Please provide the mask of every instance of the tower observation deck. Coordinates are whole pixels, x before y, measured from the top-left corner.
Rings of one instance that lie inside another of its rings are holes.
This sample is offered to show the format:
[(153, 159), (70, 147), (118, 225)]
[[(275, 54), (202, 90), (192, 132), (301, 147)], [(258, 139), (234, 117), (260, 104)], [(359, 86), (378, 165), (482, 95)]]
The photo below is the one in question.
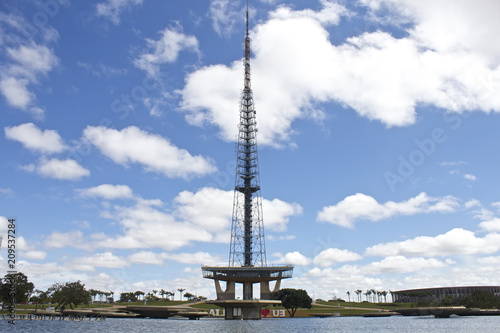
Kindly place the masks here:
[[(266, 256), (259, 171), (257, 144), (257, 132), (256, 111), (254, 106), (250, 72), (251, 42), (249, 35), (248, 10), (248, 0), (247, 0), (246, 23), (246, 33), (244, 45), (244, 84), (239, 111), (239, 127), (236, 152), (237, 160), (235, 180), (229, 260), (229, 265), (224, 267), (208, 266), (202, 266), (203, 277), (215, 280), (217, 300), (210, 303), (224, 307), (226, 319), (260, 319), (260, 308), (264, 305), (281, 301), (270, 301), (270, 281), (276, 281), (273, 291), (279, 290), (282, 278), (292, 278), (293, 266), (289, 265), (281, 266), (268, 266)], [(243, 300), (235, 300), (235, 283), (243, 284)], [(253, 290), (253, 283), (260, 283), (260, 301), (254, 299)], [(226, 282), (226, 290), (221, 289), (220, 281)]]

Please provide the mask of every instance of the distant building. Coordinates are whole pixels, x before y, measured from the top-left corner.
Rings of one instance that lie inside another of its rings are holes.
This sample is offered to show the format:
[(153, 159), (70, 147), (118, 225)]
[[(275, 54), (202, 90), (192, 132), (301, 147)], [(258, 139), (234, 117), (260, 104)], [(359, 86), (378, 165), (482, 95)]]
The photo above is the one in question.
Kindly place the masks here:
[(432, 288), (412, 289), (396, 291), (391, 291), (393, 302), (398, 303), (416, 303), (422, 300), (433, 300), (440, 301), (444, 296), (460, 297), (472, 294), (478, 291), (491, 293), (497, 296), (500, 296), (500, 286), (466, 286), (462, 287), (446, 287)]

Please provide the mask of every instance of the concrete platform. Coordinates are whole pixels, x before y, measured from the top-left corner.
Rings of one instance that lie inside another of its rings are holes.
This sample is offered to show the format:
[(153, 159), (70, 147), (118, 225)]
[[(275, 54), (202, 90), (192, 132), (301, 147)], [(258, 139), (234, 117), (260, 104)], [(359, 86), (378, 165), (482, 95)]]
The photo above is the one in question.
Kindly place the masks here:
[(182, 307), (148, 306), (126, 306), (125, 309), (130, 312), (136, 313), (142, 317), (145, 317), (161, 319), (166, 319), (175, 316), (180, 316), (185, 317), (191, 319), (198, 319), (205, 316), (209, 316), (209, 313), (205, 311), (198, 311), (188, 308)]

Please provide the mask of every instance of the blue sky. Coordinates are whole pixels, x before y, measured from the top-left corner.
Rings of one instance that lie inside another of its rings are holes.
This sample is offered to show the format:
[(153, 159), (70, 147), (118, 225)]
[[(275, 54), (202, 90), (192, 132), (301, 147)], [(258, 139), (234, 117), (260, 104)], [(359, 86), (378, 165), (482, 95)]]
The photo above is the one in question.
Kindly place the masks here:
[[(451, 8), (447, 1), (373, 0), (344, 1), (326, 0), (305, 1), (251, 0), (250, 5), (250, 33), (252, 40), (252, 84), (257, 111), (259, 155), (268, 264), (295, 264), (294, 278), (284, 282), (284, 286), (305, 289), (316, 297), (346, 297), (346, 291), (374, 289), (386, 290), (455, 285), (499, 285), (500, 211), (497, 122), (500, 109), (500, 45), (496, 42), (500, 24), (496, 17), (500, 7), (496, 0), (456, 1)], [(244, 1), (184, 1), (124, 0), (80, 1), (60, 0), (8, 1), (0, 3), (0, 84), (1, 126), (0, 231), (5, 237), (8, 218), (17, 218), (19, 268), (42, 290), (53, 283), (80, 280), (90, 288), (119, 292), (125, 291), (184, 288), (193, 293), (214, 297), (213, 281), (202, 279), (200, 265), (228, 263), (238, 108), (243, 79)], [(5, 252), (2, 253), (2, 271), (6, 271)]]

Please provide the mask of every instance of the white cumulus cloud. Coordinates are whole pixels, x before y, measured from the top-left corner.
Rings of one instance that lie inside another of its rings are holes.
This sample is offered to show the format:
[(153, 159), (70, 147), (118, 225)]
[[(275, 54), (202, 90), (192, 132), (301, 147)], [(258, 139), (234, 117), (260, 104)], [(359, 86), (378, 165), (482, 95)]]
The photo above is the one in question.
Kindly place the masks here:
[(320, 252), (313, 260), (315, 264), (321, 267), (327, 267), (332, 266), (337, 263), (344, 262), (354, 261), (362, 259), (362, 256), (358, 254), (351, 251), (344, 249), (330, 248)]
[(72, 265), (75, 269), (79, 270), (83, 270), (94, 271), (95, 267), (114, 268), (121, 268), (129, 266), (130, 264), (127, 260), (121, 257), (115, 255), (111, 252), (105, 252), (101, 253), (96, 253), (85, 257), (75, 258)]
[[(381, 2), (392, 5), (388, 8), (401, 16), (409, 15), (408, 25), (400, 28), (406, 30), (407, 36), (398, 38), (385, 31), (367, 32), (353, 36), (338, 44), (332, 44), (325, 24), (337, 24), (337, 16), (348, 15), (344, 8), (331, 2), (323, 1), (323, 9), (319, 11), (296, 11), (288, 7), (282, 7), (271, 13), (269, 19), (255, 27), (252, 34), (254, 57), (252, 61), (252, 77), (259, 128), (259, 143), (277, 145), (288, 142), (293, 132), (292, 124), (296, 119), (317, 116), (318, 104), (326, 102), (336, 102), (354, 110), (363, 117), (379, 121), (387, 126), (406, 126), (415, 123), (418, 105), (429, 105), (455, 112), (475, 110), (500, 112), (500, 94), (496, 93), (500, 84), (500, 51), (493, 32), (498, 23), (491, 13), (498, 12), (498, 2), (485, 0), (480, 7), (467, 1), (456, 1), (451, 12), (446, 1), (396, 1), (388, 0)], [(237, 103), (243, 70), (241, 61), (237, 60), (228, 66), (219, 64), (202, 67), (187, 76), (185, 85), (181, 92), (181, 108), (190, 124), (197, 126), (214, 125), (220, 127), (220, 136), (227, 141), (235, 140), (237, 118)], [(442, 16), (433, 13), (445, 13), (446, 26), (441, 21)], [(366, 3), (379, 3), (382, 1), (366, 1)], [(484, 33), (477, 26), (487, 29)]]
[(275, 231), (282, 232), (287, 230), (287, 225), (291, 216), (297, 216), (302, 214), (303, 208), (299, 204), (295, 203), (288, 203), (276, 198), (272, 200), (263, 199), (262, 206), (263, 207), (264, 223), (266, 230), (271, 230)]
[(171, 143), (168, 139), (156, 134), (152, 134), (133, 126), (122, 129), (121, 131), (101, 126), (96, 127), (88, 126), (83, 133), (83, 138), (98, 148), (102, 154), (106, 156), (118, 164), (126, 166), (130, 163), (137, 163), (143, 165), (146, 171), (156, 172), (172, 178), (189, 178), (195, 176), (202, 176), (217, 171), (211, 159), (199, 155), (195, 156), (191, 155), (187, 150), (179, 148)]
[[(493, 58), (500, 54), (500, 46), (495, 43), (491, 43), (496, 37), (495, 31), (500, 30), (500, 25), (495, 14), (500, 10), (500, 2), (493, 0), (481, 0), (481, 6), (467, 0), (456, 0), (453, 7), (449, 7), (449, 3), (445, 0), (423, 0), (419, 1), (405, 0), (362, 0), (366, 5), (373, 9), (376, 15), (384, 11), (389, 13), (387, 20), (397, 24), (405, 21), (415, 25), (408, 30), (413, 38), (421, 43), (439, 51), (452, 53), (460, 51), (477, 52)], [(446, 8), (446, 15), (441, 15)]]
[(500, 257), (496, 256), (488, 256), (490, 257), (486, 257), (480, 258), (477, 260), (479, 264), (484, 265), (486, 265), (498, 267), (500, 264)]
[(500, 233), (500, 218), (493, 218), (489, 220), (481, 222), (479, 225), (480, 228), (489, 232), (493, 232)]
[(28, 251), (22, 252), (22, 257), (23, 259), (34, 260), (45, 260), (47, 254), (45, 251), (33, 250), (32, 251)]
[(128, 257), (128, 260), (133, 263), (146, 264), (158, 265), (162, 265), (164, 261), (164, 254), (162, 253), (155, 253), (151, 251), (140, 251), (133, 254)]
[(385, 258), (381, 261), (377, 262), (373, 262), (365, 266), (363, 269), (367, 274), (373, 275), (393, 273), (407, 273), (419, 271), (422, 269), (433, 268), (441, 268), (446, 267), (452, 262), (446, 262), (433, 258), (428, 258), (428, 259), (420, 257), (414, 258), (407, 258), (403, 256), (400, 255), (396, 256), (390, 256)]
[(198, 265), (207, 264), (223, 264), (221, 258), (212, 255), (206, 252), (197, 252), (195, 253), (182, 253), (166, 254), (164, 258), (171, 260), (184, 264), (200, 264)]
[(366, 249), (366, 255), (375, 256), (413, 256), (428, 257), (458, 255), (490, 254), (500, 250), (500, 234), (493, 233), (485, 235), (484, 237), (478, 237), (471, 231), (460, 228), (455, 228), (443, 234), (438, 235), (434, 237), (428, 236), (421, 236), (400, 242), (393, 242), (378, 244)]
[(0, 232), (4, 232), (8, 230), (8, 225), (9, 223), (7, 218), (3, 216), (0, 216)]
[(80, 165), (74, 160), (70, 159), (62, 160), (54, 158), (50, 159), (46, 159), (42, 158), (39, 164), (36, 168), (37, 173), (44, 177), (57, 179), (62, 180), (76, 180), (90, 175), (90, 171), (86, 169)]
[(281, 258), (278, 259), (278, 263), (284, 264), (288, 264), (298, 266), (305, 266), (310, 265), (312, 261), (308, 258), (299, 252), (297, 251), (292, 251), (294, 252), (289, 252), (284, 255), (279, 254), (281, 253), (276, 254)]
[(19, 142), (26, 148), (35, 151), (47, 154), (58, 153), (63, 151), (67, 148), (57, 131), (53, 130), (42, 130), (32, 123), (27, 123), (16, 126), (4, 128), (6, 138)]
[(424, 191), (417, 196), (406, 201), (398, 202), (389, 201), (383, 204), (378, 203), (373, 197), (360, 193), (347, 197), (340, 202), (332, 206), (325, 207), (317, 214), (317, 220), (323, 222), (327, 222), (347, 228), (352, 228), (357, 220), (364, 220), (377, 221), (399, 215), (410, 215), (435, 212), (446, 213), (453, 212), (458, 205), (458, 200), (454, 197), (450, 196), (442, 197), (429, 197)]
[[(228, 191), (207, 187), (194, 192), (186, 191), (180, 192), (173, 201), (173, 207), (169, 210), (164, 209), (164, 203), (159, 200), (146, 200), (138, 198), (132, 206), (114, 206), (101, 213), (100, 217), (117, 220), (120, 224), (122, 230), (118, 234), (112, 235), (99, 234), (94, 237), (96, 243), (99, 247), (127, 249), (138, 249), (159, 248), (169, 251), (190, 245), (194, 242), (204, 242), (229, 243), (230, 237), (233, 191)], [(298, 208), (294, 205), (276, 199), (272, 201), (277, 203), (274, 208), (271, 204), (267, 211), (270, 218), (270, 224), (274, 231), (285, 230), (290, 217), (297, 213)], [(192, 258), (200, 257), (208, 262), (218, 261), (218, 258), (209, 258), (202, 252), (194, 254), (172, 254), (172, 256), (156, 257), (152, 262), (157, 262), (161, 259), (168, 259), (187, 262), (197, 260)], [(265, 211), (264, 220), (267, 221)], [(266, 229), (268, 224), (264, 223)]]
[(2, 77), (0, 80), (0, 90), (6, 99), (9, 104), (14, 107), (22, 109), (26, 109), (28, 105), (30, 105), (33, 99), (33, 94), (29, 91), (27, 87), (29, 83), (28, 79), (23, 78), (9, 77)]
[(46, 46), (33, 43), (26, 45), (21, 45), (16, 48), (7, 48), (7, 54), (13, 62), (7, 72), (12, 75), (28, 78), (31, 82), (37, 82), (37, 74), (45, 75), (52, 70), (54, 66), (56, 66), (58, 62), (58, 58), (54, 55), (53, 51)]
[(46, 247), (51, 248), (56, 248), (73, 247), (83, 249), (89, 249), (88, 242), (84, 239), (82, 231), (72, 231), (64, 233), (62, 232), (54, 231), (48, 236), (46, 238), (44, 243)]
[(146, 39), (149, 48), (151, 52), (142, 54), (137, 58), (134, 61), (135, 66), (147, 72), (147, 74), (153, 77), (158, 74), (161, 64), (167, 63), (171, 63), (176, 61), (180, 52), (184, 50), (188, 50), (198, 53), (198, 42), (196, 37), (186, 35), (172, 28), (167, 28), (159, 32), (160, 36), (159, 40)]
[(99, 246), (107, 248), (136, 249), (158, 248), (168, 250), (173, 250), (190, 244), (195, 241), (202, 242), (209, 242), (214, 239), (214, 235), (194, 223), (187, 221), (178, 222), (175, 217), (161, 209), (163, 203), (152, 200), (139, 200), (135, 205), (127, 207), (125, 206), (115, 206), (112, 211), (108, 212), (102, 216), (117, 220), (121, 224), (122, 232), (111, 236), (102, 235), (95, 240)]
[(48, 46), (37, 44), (33, 42), (23, 44), (18, 41), (11, 47), (6, 47), (5, 52), (10, 60), (0, 70), (0, 91), (10, 106), (31, 112), (35, 117), (39, 118), (43, 116), (44, 110), (35, 105), (35, 95), (30, 89), (30, 85), (39, 83), (40, 78), (47, 75), (52, 69), (58, 65), (59, 60)]
[(129, 186), (125, 185), (102, 184), (96, 187), (81, 189), (76, 190), (81, 196), (88, 197), (98, 197), (103, 198), (108, 200), (128, 198), (133, 198), (133, 191)]
[(350, 12), (343, 6), (336, 1), (326, 0), (320, 0), (323, 8), (319, 11), (315, 11), (310, 9), (306, 9), (298, 11), (293, 10), (289, 7), (283, 6), (278, 7), (275, 11), (270, 14), (271, 18), (283, 19), (300, 18), (311, 18), (319, 22), (324, 25), (338, 25), (342, 16), (350, 15)]
[(232, 204), (234, 193), (233, 191), (225, 191), (214, 188), (209, 187), (198, 190), (197, 192), (183, 191), (178, 194), (174, 200), (177, 206), (176, 211), (177, 218), (184, 221), (188, 221), (198, 226), (204, 230), (207, 230), (217, 235), (217, 239), (222, 242), (228, 242), (230, 238), (229, 230), (231, 225), (232, 208)]
[(464, 174), (463, 177), (467, 180), (472, 181), (476, 181), (477, 179), (478, 178), (474, 175), (470, 174)]

